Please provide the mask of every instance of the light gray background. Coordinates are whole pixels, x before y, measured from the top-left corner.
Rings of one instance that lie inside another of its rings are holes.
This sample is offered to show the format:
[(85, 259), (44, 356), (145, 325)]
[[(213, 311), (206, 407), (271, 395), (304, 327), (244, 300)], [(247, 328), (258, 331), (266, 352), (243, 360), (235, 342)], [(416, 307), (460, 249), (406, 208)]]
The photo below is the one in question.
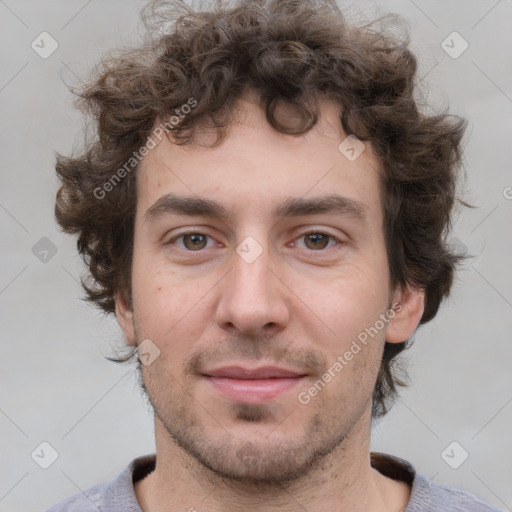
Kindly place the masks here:
[[(113, 364), (103, 358), (122, 337), (114, 319), (107, 319), (83, 302), (78, 279), (83, 268), (71, 237), (58, 232), (52, 215), (57, 182), (54, 172), (54, 150), (67, 154), (81, 139), (81, 121), (63, 82), (74, 84), (101, 56), (104, 49), (137, 41), (139, 1), (70, 1), (0, 0), (1, 43), (0, 93), (2, 129), (1, 147), (0, 216), (2, 263), (0, 278), (1, 333), (2, 339), (0, 413), (2, 456), (0, 463), (0, 511), (41, 511), (63, 498), (113, 477), (134, 457), (154, 451), (152, 419), (139, 393), (132, 368)], [(413, 48), (421, 59), (420, 74), (430, 83), (424, 94), (437, 108), (450, 104), (450, 111), (470, 119), (466, 153), (467, 184), (465, 197), (479, 208), (460, 212), (453, 235), (478, 256), (459, 273), (453, 293), (434, 321), (420, 329), (408, 357), (412, 386), (403, 392), (403, 399), (373, 431), (373, 450), (389, 452), (409, 460), (421, 471), (436, 481), (468, 489), (504, 510), (512, 510), (512, 444), (510, 431), (512, 417), (511, 336), (512, 289), (510, 224), (512, 209), (511, 151), (512, 75), (510, 68), (512, 1), (409, 1), (343, 3), (351, 14), (362, 9), (368, 17), (381, 10), (403, 14), (410, 22)], [(42, 31), (48, 31), (60, 46), (48, 59), (42, 59), (31, 47), (31, 43)], [(455, 30), (469, 43), (469, 48), (456, 60), (445, 53), (440, 43)], [(53, 445), (59, 458), (45, 471), (30, 456), (43, 440)], [(470, 454), (458, 469), (451, 469), (440, 454), (454, 440)], [(43, 236), (54, 242), (58, 252), (44, 264), (31, 250)]]

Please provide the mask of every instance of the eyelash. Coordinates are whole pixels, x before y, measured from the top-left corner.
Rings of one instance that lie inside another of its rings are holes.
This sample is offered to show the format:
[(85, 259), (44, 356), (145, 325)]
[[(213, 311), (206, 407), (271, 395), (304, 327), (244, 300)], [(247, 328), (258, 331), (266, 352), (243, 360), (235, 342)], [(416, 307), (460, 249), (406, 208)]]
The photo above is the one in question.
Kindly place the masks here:
[[(300, 235), (294, 240), (300, 240), (309, 235), (316, 234), (324, 235), (328, 237), (330, 241), (335, 241), (338, 246), (344, 243), (336, 237), (326, 232), (321, 231), (317, 230), (311, 230)], [(186, 231), (188, 232), (183, 232), (169, 240), (165, 245), (173, 245), (177, 240), (181, 239), (186, 236), (191, 235), (202, 235), (207, 237), (213, 240), (213, 237), (199, 231)], [(311, 249), (300, 249), (305, 250), (312, 252), (325, 252), (336, 247), (334, 246), (329, 247), (317, 250)], [(179, 247), (179, 249), (190, 253), (199, 253), (204, 252), (205, 248), (194, 251), (186, 248)]]

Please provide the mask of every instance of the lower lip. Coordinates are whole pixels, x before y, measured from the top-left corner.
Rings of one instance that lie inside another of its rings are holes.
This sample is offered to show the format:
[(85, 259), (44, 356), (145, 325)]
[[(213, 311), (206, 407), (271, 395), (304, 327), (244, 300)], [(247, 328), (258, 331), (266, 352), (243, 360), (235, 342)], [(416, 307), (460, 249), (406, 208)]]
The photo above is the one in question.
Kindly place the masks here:
[(266, 402), (291, 389), (303, 380), (303, 377), (289, 378), (244, 379), (239, 379), (216, 377), (206, 376), (209, 382), (217, 389), (232, 399), (239, 402), (257, 404)]

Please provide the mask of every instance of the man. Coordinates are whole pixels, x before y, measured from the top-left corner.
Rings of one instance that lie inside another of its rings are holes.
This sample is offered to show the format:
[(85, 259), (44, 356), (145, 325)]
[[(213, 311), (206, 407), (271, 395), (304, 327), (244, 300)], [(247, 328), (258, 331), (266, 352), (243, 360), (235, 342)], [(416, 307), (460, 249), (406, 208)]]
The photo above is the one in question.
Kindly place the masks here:
[(85, 285), (89, 299), (116, 317), (132, 350), (121, 362), (137, 354), (142, 385), (155, 411), (156, 455), (138, 457), (111, 481), (61, 502), (49, 511), (298, 511), (490, 511), (495, 509), (469, 493), (429, 481), (403, 459), (370, 452), (371, 422), (386, 414), (401, 383), (391, 367), (419, 325), (431, 320), (450, 290), (458, 257), (443, 243), (450, 221), (465, 121), (421, 114), (413, 98), (416, 61), (404, 40), (347, 24), (333, 1), (244, 1), (198, 13), (183, 6), (151, 5), (163, 18), (151, 28), (146, 46), (107, 60), (98, 77), (81, 91), (82, 104), (96, 117), (98, 136), (77, 158), (58, 157), (57, 172), (62, 182), (55, 211), (62, 228), (76, 235), (93, 280)]

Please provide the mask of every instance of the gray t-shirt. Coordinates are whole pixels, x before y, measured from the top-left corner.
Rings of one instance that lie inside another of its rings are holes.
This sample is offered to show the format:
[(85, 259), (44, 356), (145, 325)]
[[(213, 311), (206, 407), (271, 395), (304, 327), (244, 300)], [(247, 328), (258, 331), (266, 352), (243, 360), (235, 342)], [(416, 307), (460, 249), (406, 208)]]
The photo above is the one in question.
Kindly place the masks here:
[[(381, 453), (371, 452), (371, 465), (381, 473), (391, 478), (409, 483), (412, 487), (410, 500), (404, 512), (500, 512), (499, 510), (466, 491), (430, 481), (426, 476), (417, 473), (412, 465), (406, 461), (397, 457)], [(154, 453), (134, 459), (113, 479), (105, 483), (97, 485), (83, 492), (67, 498), (50, 508), (47, 512), (142, 512), (135, 495), (133, 483), (143, 478), (154, 470), (156, 457)]]

